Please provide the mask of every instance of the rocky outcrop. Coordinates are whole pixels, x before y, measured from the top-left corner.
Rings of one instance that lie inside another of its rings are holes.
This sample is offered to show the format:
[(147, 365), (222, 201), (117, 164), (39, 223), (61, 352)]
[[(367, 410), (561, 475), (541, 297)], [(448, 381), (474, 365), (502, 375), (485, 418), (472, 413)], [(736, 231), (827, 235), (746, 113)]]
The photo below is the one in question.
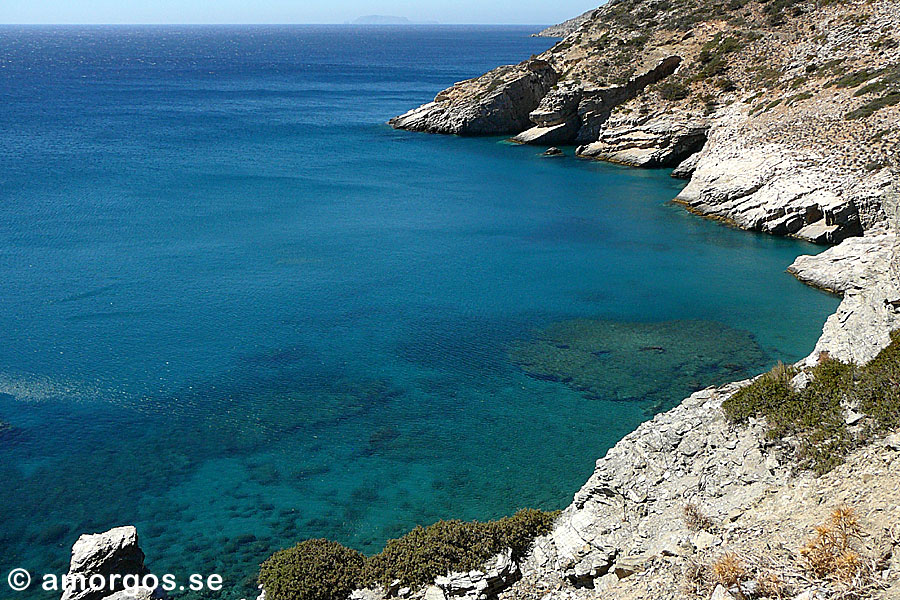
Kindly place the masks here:
[(801, 256), (789, 267), (789, 271), (806, 283), (831, 291), (843, 294), (843, 299), (836, 313), (827, 320), (821, 337), (808, 362), (814, 361), (821, 352), (827, 352), (834, 357), (844, 361), (862, 363), (868, 362), (890, 343), (890, 332), (900, 327), (900, 242), (896, 233), (892, 231), (850, 239), (816, 256)]
[(545, 145), (550, 144), (584, 143), (596, 140), (602, 127), (616, 107), (634, 98), (649, 86), (658, 82), (674, 73), (683, 60), (678, 56), (668, 56), (660, 60), (645, 72), (620, 85), (606, 87), (584, 86), (575, 84), (561, 85), (551, 90), (541, 101), (537, 108), (528, 115), (535, 126), (515, 136), (512, 140), (520, 143)]
[(746, 229), (778, 235), (789, 235), (819, 243), (836, 243), (884, 223), (883, 198), (894, 193), (894, 180), (888, 169), (873, 173), (831, 167), (820, 150), (792, 145), (782, 142), (767, 142), (745, 133), (738, 107), (732, 107), (711, 130), (708, 143), (697, 156), (689, 184), (676, 199), (697, 213), (724, 218)]
[[(122, 578), (127, 575), (142, 577), (148, 573), (144, 565), (145, 555), (139, 546), (137, 532), (134, 527), (120, 527), (100, 534), (82, 535), (74, 545), (68, 575), (76, 585), (65, 590), (61, 600), (121, 600), (135, 596), (122, 593), (126, 589)], [(91, 576), (102, 576), (108, 587), (96, 588), (91, 583)], [(162, 597), (154, 590), (138, 590), (147, 598)], [(113, 580), (112, 575), (122, 576)]]
[(529, 125), (529, 115), (558, 80), (558, 74), (547, 62), (540, 60), (531, 60), (519, 65), (499, 68), (479, 78), (462, 82), (438, 94), (434, 101), (391, 120), (389, 124), (395, 128), (425, 132), (474, 136), (481, 135), (499, 135), (519, 132)]
[[(496, 598), (500, 592), (510, 587), (520, 576), (519, 564), (513, 558), (513, 549), (509, 548), (488, 561), (482, 568), (466, 572), (452, 572), (436, 578), (434, 584), (420, 589), (400, 588), (399, 582), (387, 589), (380, 587), (354, 590), (349, 600), (384, 600), (388, 598), (401, 598), (413, 600), (487, 600)], [(264, 594), (257, 600), (265, 600)]]
[[(845, 464), (819, 479), (809, 474), (789, 475), (763, 439), (759, 446), (747, 443), (743, 435), (725, 429), (711, 446), (693, 441), (689, 447), (697, 451), (684, 461), (678, 434), (666, 433), (663, 444), (675, 444), (669, 455), (655, 451), (661, 442), (645, 432), (619, 444), (598, 466), (592, 481), (581, 491), (553, 534), (538, 541), (531, 561), (523, 563), (523, 578), (499, 597), (504, 600), (548, 600), (631, 599), (736, 598), (740, 594), (721, 587), (702, 568), (729, 552), (755, 572), (778, 573), (778, 590), (757, 589), (752, 576), (741, 590), (750, 597), (779, 597), (801, 599), (839, 597), (848, 590), (839, 583), (812, 580), (794, 566), (799, 549), (834, 508), (843, 505), (854, 507), (866, 532), (868, 549), (883, 562), (875, 578), (861, 598), (895, 598), (900, 588), (900, 539), (896, 534), (896, 519), (890, 513), (900, 500), (900, 445), (891, 437), (850, 454)], [(560, 578), (557, 564), (560, 548), (583, 555), (592, 554), (596, 560), (575, 564), (606, 564), (595, 571), (606, 573), (573, 586), (570, 578)], [(629, 495), (625, 475), (631, 473), (641, 481), (644, 471), (670, 495)], [(715, 456), (725, 459), (734, 476), (718, 478), (706, 461)], [(690, 502), (707, 521), (700, 526), (688, 522), (683, 508)], [(684, 480), (679, 472), (693, 468), (694, 460), (701, 464), (699, 479)], [(749, 456), (752, 470), (741, 469), (740, 456)], [(704, 482), (718, 480), (723, 486), (707, 490)], [(701, 423), (709, 418), (695, 412)], [(717, 414), (715, 403), (705, 406)], [(755, 439), (757, 423), (749, 429)], [(604, 557), (612, 551), (617, 552), (611, 560)], [(627, 456), (628, 464), (616, 461)]]
[(548, 27), (533, 35), (535, 37), (563, 38), (569, 36), (585, 23), (589, 21), (596, 9), (585, 12), (579, 16), (565, 21), (562, 23)]
[(451, 573), (443, 577), (438, 577), (435, 581), (435, 585), (440, 591), (442, 596), (432, 591), (432, 596), (427, 600), (439, 600), (443, 598), (447, 600), (486, 600), (490, 598), (495, 598), (498, 593), (513, 583), (519, 576), (519, 567), (512, 557), (512, 550), (508, 549), (503, 553), (499, 554), (492, 559), (481, 569), (471, 571), (467, 573)]
[[(699, 151), (706, 142), (709, 125), (706, 119), (686, 118), (676, 115), (649, 116), (645, 115), (623, 115), (609, 120), (600, 132), (598, 141), (578, 148), (577, 155), (635, 167), (676, 167)], [(684, 177), (688, 178), (693, 171), (684, 171)]]
[(654, 557), (692, 555), (698, 546), (706, 547), (719, 542), (696, 537), (685, 529), (682, 520), (683, 507), (687, 501), (710, 507), (710, 518), (726, 522), (734, 513), (762, 498), (772, 486), (783, 484), (790, 475), (790, 465), (783, 465), (764, 451), (767, 442), (763, 425), (758, 423), (743, 431), (738, 431), (728, 424), (719, 408), (722, 401), (739, 386), (733, 385), (696, 393), (671, 412), (659, 415), (626, 437), (598, 461), (594, 473), (559, 519), (553, 533), (537, 541), (532, 553), (522, 566), (524, 586), (548, 589), (594, 588), (635, 572)]

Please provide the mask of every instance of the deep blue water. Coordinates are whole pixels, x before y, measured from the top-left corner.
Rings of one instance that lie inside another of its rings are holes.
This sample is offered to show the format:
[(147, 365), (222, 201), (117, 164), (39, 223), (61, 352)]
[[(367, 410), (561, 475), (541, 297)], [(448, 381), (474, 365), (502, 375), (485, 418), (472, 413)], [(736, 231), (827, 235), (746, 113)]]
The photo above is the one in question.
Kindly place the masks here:
[[(796, 255), (820, 250), (798, 242), (749, 234), (689, 215), (669, 202), (682, 186), (664, 171), (634, 171), (600, 163), (538, 157), (539, 150), (492, 139), (462, 139), (393, 131), (383, 123), (456, 81), (545, 50), (551, 41), (528, 37), (532, 28), (156, 27), (2, 28), (0, 34), (0, 418), (16, 428), (0, 439), (0, 575), (15, 566), (62, 571), (78, 533), (136, 523), (154, 572), (225, 574), (230, 598), (247, 594), (247, 578), (270, 552), (305, 537), (330, 537), (369, 552), (413, 525), (443, 518), (496, 518), (525, 506), (553, 509), (566, 505), (606, 449), (648, 417), (688, 394), (670, 361), (641, 367), (640, 378), (661, 382), (665, 392), (641, 399), (591, 398), (561, 383), (528, 377), (512, 362), (509, 350), (551, 324), (576, 318), (646, 323), (676, 321), (689, 336), (700, 321), (738, 364), (702, 372), (691, 387), (729, 380), (808, 353), (837, 300), (805, 287), (783, 271)], [(637, 373), (612, 369), (600, 390), (626, 387)], [(609, 347), (632, 338), (628, 324)]]

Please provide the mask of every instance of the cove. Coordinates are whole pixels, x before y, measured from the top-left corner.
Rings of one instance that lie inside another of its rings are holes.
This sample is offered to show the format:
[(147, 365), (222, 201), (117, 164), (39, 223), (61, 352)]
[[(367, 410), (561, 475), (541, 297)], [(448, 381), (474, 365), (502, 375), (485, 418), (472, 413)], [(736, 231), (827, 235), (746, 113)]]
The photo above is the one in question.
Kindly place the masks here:
[(808, 244), (738, 231), (688, 214), (670, 202), (683, 185), (664, 171), (640, 171), (581, 160), (539, 157), (540, 149), (512, 146), (499, 139), (461, 139), (396, 132), (383, 124), (453, 82), (543, 50), (552, 42), (529, 37), (531, 28), (156, 27), (4, 28), (0, 53), (11, 58), (0, 76), (6, 110), (0, 112), (0, 331), (0, 420), (12, 426), (0, 436), (0, 573), (15, 567), (61, 574), (78, 534), (136, 524), (155, 573), (224, 575), (227, 598), (248, 597), (259, 562), (272, 552), (307, 537), (328, 537), (370, 553), (411, 527), (444, 518), (494, 519), (524, 507), (565, 507), (607, 449), (656, 412), (672, 406), (697, 387), (738, 379), (807, 355), (838, 299), (803, 286), (784, 271), (796, 256), (822, 250)]

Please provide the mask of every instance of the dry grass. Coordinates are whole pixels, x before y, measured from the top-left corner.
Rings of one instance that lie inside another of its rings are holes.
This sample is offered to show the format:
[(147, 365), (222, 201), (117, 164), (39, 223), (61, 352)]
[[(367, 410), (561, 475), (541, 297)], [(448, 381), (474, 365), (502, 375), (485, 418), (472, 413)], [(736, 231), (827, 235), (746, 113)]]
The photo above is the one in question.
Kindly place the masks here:
[(695, 532), (701, 531), (712, 532), (715, 528), (715, 523), (709, 517), (705, 515), (697, 505), (693, 503), (688, 503), (683, 508), (683, 521), (688, 529)]
[(756, 595), (762, 597), (781, 600), (790, 594), (790, 587), (778, 573), (770, 570), (765, 570), (758, 573), (756, 579)]
[(825, 523), (816, 527), (816, 534), (800, 551), (808, 570), (818, 578), (848, 581), (859, 575), (862, 564), (861, 556), (854, 548), (854, 543), (861, 538), (862, 532), (858, 517), (852, 507), (840, 506), (833, 511)]
[(712, 564), (712, 573), (715, 581), (728, 589), (736, 588), (738, 600), (746, 600), (747, 597), (742, 588), (742, 583), (752, 579), (752, 575), (738, 555), (732, 552), (727, 552)]

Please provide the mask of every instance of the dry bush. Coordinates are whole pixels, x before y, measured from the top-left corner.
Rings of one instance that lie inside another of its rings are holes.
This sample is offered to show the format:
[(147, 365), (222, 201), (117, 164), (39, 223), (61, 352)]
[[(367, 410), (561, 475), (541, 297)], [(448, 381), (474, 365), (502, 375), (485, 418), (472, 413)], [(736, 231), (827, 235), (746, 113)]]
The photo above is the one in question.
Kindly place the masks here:
[(837, 592), (836, 598), (855, 600), (872, 597), (877, 591), (885, 588), (885, 582), (875, 575), (884, 568), (885, 559), (890, 553), (873, 556), (871, 552), (864, 551), (862, 541), (864, 533), (856, 513), (851, 507), (841, 506), (832, 512), (826, 522), (816, 528), (816, 535), (799, 551), (809, 572), (818, 578), (831, 581)]
[(727, 588), (736, 588), (739, 600), (746, 600), (746, 596), (743, 591), (741, 585), (745, 581), (751, 579), (751, 575), (744, 563), (734, 552), (728, 552), (722, 556), (712, 564), (712, 571), (715, 581)]
[(688, 529), (695, 532), (700, 531), (704, 531), (711, 532), (715, 527), (714, 522), (702, 512), (700, 508), (695, 503), (688, 503), (683, 508), (683, 521)]
[(853, 547), (854, 542), (861, 537), (862, 531), (858, 517), (852, 508), (845, 506), (839, 506), (831, 514), (825, 523), (816, 527), (816, 534), (800, 551), (808, 569), (816, 577), (841, 581), (850, 581), (860, 575), (864, 564), (859, 554)]
[(682, 568), (683, 584), (684, 592), (689, 595), (694, 595), (700, 597), (708, 597), (712, 589), (710, 571), (708, 566), (694, 560), (688, 560)]
[(756, 582), (756, 595), (761, 597), (770, 598), (781, 600), (790, 593), (789, 585), (776, 573), (772, 571), (762, 571), (757, 575)]

